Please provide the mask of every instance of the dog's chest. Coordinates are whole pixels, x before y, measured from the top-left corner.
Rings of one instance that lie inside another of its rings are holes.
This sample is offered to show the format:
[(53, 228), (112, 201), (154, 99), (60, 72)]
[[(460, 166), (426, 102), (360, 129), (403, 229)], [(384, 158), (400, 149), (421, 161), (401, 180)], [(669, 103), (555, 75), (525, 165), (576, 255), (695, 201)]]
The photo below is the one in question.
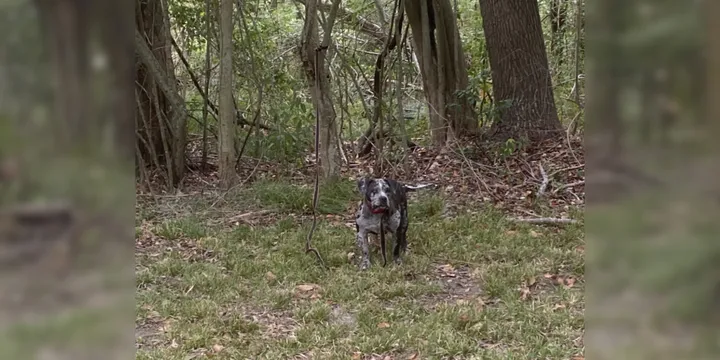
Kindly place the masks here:
[(356, 222), (360, 231), (364, 231), (370, 233), (379, 234), (380, 230), (380, 223), (382, 218), (384, 217), (384, 221), (385, 231), (395, 233), (400, 225), (401, 215), (399, 209), (389, 216), (385, 216), (382, 214), (361, 214), (357, 217)]

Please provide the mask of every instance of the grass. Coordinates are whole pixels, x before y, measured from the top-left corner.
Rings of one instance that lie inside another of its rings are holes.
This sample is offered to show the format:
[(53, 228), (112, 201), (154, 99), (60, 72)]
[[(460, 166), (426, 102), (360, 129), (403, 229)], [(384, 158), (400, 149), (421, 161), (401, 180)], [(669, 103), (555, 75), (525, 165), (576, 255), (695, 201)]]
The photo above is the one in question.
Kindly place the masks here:
[(150, 245), (137, 251), (136, 335), (139, 346), (137, 359), (185, 359), (204, 356), (232, 359), (249, 358), (284, 359), (305, 356), (315, 359), (372, 358), (372, 354), (399, 358), (530, 359), (568, 359), (583, 352), (583, 236), (582, 227), (546, 228), (511, 223), (493, 209), (475, 209), (451, 218), (443, 217), (444, 198), (425, 191), (413, 195), (410, 204), (409, 251), (402, 266), (380, 267), (377, 247), (371, 255), (372, 268), (362, 273), (349, 258), (354, 251), (354, 228), (345, 224), (353, 217), (332, 216), (351, 212), (357, 201), (353, 182), (331, 184), (321, 189), (321, 212), (332, 215), (321, 217), (313, 241), (330, 269), (323, 270), (312, 256), (302, 252), (310, 222), (291, 215), (306, 212), (312, 190), (282, 183), (263, 182), (242, 193), (228, 194), (223, 207), (241, 203), (275, 211), (276, 220), (264, 225), (209, 226), (211, 214), (220, 214), (225, 210), (211, 209), (205, 200), (193, 202), (193, 212), (176, 212), (173, 218), (150, 216), (152, 210), (141, 210), (136, 234)]

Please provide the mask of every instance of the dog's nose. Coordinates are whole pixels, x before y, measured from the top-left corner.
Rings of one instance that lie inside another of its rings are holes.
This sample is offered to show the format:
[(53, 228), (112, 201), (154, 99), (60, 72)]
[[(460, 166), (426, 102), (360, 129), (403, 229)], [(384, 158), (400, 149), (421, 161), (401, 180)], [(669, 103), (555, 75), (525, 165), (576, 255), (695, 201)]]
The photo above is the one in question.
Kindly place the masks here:
[(379, 198), (381, 205), (386, 206), (388, 203), (388, 198), (384, 196)]

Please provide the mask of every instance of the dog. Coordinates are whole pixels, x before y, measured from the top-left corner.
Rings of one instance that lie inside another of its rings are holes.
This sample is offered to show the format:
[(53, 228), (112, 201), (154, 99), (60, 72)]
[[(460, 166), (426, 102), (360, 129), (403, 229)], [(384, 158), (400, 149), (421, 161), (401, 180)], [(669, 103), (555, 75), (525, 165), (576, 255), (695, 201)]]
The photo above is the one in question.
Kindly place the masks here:
[(398, 265), (402, 263), (400, 255), (406, 252), (407, 246), (408, 213), (407, 204), (407, 193), (412, 191), (431, 186), (430, 184), (413, 186), (407, 185), (392, 179), (363, 177), (357, 180), (357, 187), (363, 198), (356, 215), (356, 244), (360, 251), (361, 255), (359, 266), (361, 270), (367, 270), (370, 265), (368, 235), (371, 234), (380, 236), (383, 257), (386, 261), (384, 235), (389, 232), (394, 239), (393, 258), (394, 262)]

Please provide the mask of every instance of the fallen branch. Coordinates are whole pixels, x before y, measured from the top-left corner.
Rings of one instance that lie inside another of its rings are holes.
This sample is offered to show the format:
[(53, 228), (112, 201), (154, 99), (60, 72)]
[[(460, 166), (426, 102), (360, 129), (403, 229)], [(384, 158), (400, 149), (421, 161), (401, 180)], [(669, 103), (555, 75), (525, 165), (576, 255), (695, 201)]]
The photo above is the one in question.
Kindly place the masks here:
[(542, 165), (542, 164), (539, 163), (539, 168), (543, 179), (539, 189), (537, 197), (539, 198), (543, 196), (546, 189), (549, 183), (549, 178)]
[(232, 217), (227, 220), (232, 221), (238, 221), (242, 220), (245, 221), (250, 217), (265, 215), (266, 214), (271, 213), (271, 211), (267, 210), (261, 210), (259, 211), (254, 211), (241, 214)]
[(555, 194), (564, 189), (569, 188), (576, 186), (583, 185), (585, 184), (585, 181), (583, 180), (579, 181), (578, 181), (560, 186), (558, 188), (554, 189), (553, 194)]
[(582, 168), (584, 168), (585, 165), (583, 164), (579, 164), (581, 165), (577, 165), (564, 168), (557, 170), (548, 175), (549, 178), (553, 178), (556, 174), (558, 174), (562, 172), (576, 170)]
[(511, 218), (510, 220), (514, 222), (518, 222), (536, 224), (550, 224), (554, 225), (563, 224), (574, 224), (579, 221), (573, 219), (557, 218)]
[(0, 208), (0, 216), (5, 216), (14, 217), (20, 219), (39, 219), (63, 217), (70, 216), (72, 213), (72, 208), (67, 202), (57, 202), (53, 203), (30, 203), (20, 204), (10, 207)]

